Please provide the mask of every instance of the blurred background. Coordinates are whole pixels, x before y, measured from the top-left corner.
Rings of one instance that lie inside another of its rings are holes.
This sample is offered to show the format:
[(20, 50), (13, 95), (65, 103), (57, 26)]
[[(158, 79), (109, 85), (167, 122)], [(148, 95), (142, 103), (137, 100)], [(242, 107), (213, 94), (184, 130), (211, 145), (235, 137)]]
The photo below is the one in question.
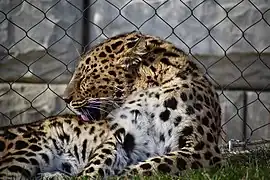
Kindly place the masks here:
[(0, 126), (4, 126), (32, 122), (53, 115), (71, 113), (61, 96), (73, 72), (80, 54), (86, 51), (92, 46), (112, 36), (125, 32), (136, 30), (153, 35), (157, 35), (174, 43), (188, 53), (205, 71), (218, 90), (222, 106), (222, 125), (223, 129), (222, 140), (224, 144), (232, 139), (248, 142), (256, 140), (265, 140), (270, 139), (270, 41), (270, 1), (262, 0), (129, 0), (0, 0)]

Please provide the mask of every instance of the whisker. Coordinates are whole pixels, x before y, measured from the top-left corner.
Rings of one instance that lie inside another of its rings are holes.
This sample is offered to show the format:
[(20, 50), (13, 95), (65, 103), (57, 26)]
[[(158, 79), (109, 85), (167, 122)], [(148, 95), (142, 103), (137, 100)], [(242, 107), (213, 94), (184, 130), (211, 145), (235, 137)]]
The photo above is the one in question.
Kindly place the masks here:
[(106, 105), (110, 105), (115, 108), (120, 108), (121, 106), (114, 102), (112, 102), (108, 101), (110, 102), (104, 102), (105, 107)]
[(94, 103), (90, 102), (88, 105), (88, 107), (90, 107), (97, 104), (110, 105), (111, 105), (116, 108), (120, 108), (121, 106), (116, 102), (112, 100), (106, 99), (107, 100), (102, 100), (102, 102), (98, 103)]
[(94, 120), (93, 116), (89, 113), (89, 111), (83, 108), (81, 109), (83, 114), (86, 115), (86, 116), (91, 118), (91, 120)]
[(122, 107), (116, 102), (112, 100), (108, 99), (106, 101), (110, 103), (112, 104), (110, 105), (114, 105), (112, 106), (119, 108)]
[(120, 87), (114, 86), (114, 88), (116, 88), (118, 90), (123, 91), (123, 89), (118, 88)]
[(113, 116), (114, 117), (115, 117), (112, 113), (105, 110), (99, 107), (91, 106), (91, 108), (95, 109), (100, 110)]

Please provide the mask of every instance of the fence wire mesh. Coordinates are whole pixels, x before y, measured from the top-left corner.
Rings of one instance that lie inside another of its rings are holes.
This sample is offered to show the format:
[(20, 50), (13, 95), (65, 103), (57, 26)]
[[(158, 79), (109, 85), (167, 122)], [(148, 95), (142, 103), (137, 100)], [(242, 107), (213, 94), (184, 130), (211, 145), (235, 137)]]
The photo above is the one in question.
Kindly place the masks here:
[[(206, 74), (215, 84), (220, 93), (223, 115), (224, 143), (234, 138), (247, 142), (251, 140), (268, 139), (270, 135), (269, 126), (270, 122), (269, 109), (269, 85), (270, 63), (265, 60), (269, 55), (270, 41), (266, 32), (270, 33), (270, 3), (263, 1), (242, 0), (226, 3), (215, 0), (211, 1), (165, 0), (156, 1), (136, 0), (84, 0), (79, 1), (73, 0), (53, 0), (49, 1), (17, 0), (18, 1), (0, 1), (0, 121), (0, 126), (17, 124), (35, 121), (41, 118), (68, 112), (72, 113), (61, 99), (61, 95), (73, 71), (77, 61), (81, 54), (95, 44), (118, 33), (136, 30), (159, 36), (173, 42), (182, 48), (205, 69)], [(253, 16), (248, 15), (246, 10), (253, 11)], [(226, 41), (233, 35), (232, 41)], [(264, 40), (260, 45), (260, 38)], [(246, 20), (253, 17), (252, 21)], [(238, 16), (234, 16), (239, 11)]]

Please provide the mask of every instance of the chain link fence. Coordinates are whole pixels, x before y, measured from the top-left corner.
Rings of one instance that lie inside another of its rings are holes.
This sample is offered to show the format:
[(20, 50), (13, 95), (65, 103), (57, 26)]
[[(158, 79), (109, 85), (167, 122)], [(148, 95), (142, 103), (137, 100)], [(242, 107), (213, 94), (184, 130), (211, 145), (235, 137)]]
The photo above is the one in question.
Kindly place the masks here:
[(120, 33), (136, 30), (150, 34), (159, 36), (172, 42), (187, 52), (193, 59), (199, 63), (216, 86), (220, 95), (223, 113), (223, 141), (228, 142), (231, 138), (246, 142), (253, 140), (268, 139), (270, 135), (269, 127), (270, 121), (269, 111), (270, 99), (269, 87), (270, 71), (269, 53), (270, 40), (269, 36), (270, 28), (270, 5), (269, 1), (234, 0), (230, 1), (204, 0), (104, 0), (52, 0), (48, 1), (24, 0), (4, 1), (0, 1), (0, 126), (19, 124), (34, 121), (46, 117), (63, 113), (72, 113), (61, 99), (63, 91), (71, 76), (80, 55), (92, 46), (107, 38)]

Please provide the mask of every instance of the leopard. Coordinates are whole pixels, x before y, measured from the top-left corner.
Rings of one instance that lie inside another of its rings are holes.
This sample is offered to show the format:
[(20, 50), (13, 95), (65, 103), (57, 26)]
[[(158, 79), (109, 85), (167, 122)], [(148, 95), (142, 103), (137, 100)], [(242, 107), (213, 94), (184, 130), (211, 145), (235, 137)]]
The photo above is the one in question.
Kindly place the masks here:
[[(189, 55), (172, 43), (162, 38), (137, 31), (133, 31), (114, 36), (93, 47), (80, 59), (71, 79), (66, 88), (63, 97), (64, 101), (81, 117), (80, 119), (87, 122), (92, 121), (96, 122), (105, 118), (113, 126), (117, 124), (124, 129), (124, 137), (118, 142), (123, 148), (128, 160), (126, 166), (114, 172), (103, 170), (102, 177), (116, 176), (129, 178), (134, 175), (151, 176), (158, 173), (162, 173), (174, 175), (179, 175), (186, 170), (212, 167), (221, 165), (223, 161), (219, 146), (219, 142), (221, 130), (221, 108), (218, 95), (213, 84), (209, 79), (206, 74)], [(93, 168), (88, 173), (98, 171)], [(92, 177), (86, 173), (86, 177)]]

